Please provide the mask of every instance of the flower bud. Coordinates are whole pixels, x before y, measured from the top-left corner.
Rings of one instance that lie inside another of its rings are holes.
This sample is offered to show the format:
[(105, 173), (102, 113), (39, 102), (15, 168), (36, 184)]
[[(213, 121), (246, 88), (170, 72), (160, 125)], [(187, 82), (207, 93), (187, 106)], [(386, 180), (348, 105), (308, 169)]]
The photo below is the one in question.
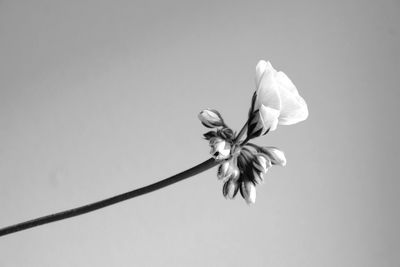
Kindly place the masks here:
[(219, 136), (225, 139), (232, 140), (234, 137), (234, 133), (232, 129), (228, 128), (223, 128), (220, 130), (218, 130), (218, 134), (221, 135)]
[(253, 165), (256, 170), (261, 173), (266, 173), (269, 167), (271, 167), (271, 161), (267, 158), (261, 154), (257, 154), (257, 155), (254, 161), (253, 160)]
[(261, 147), (261, 152), (267, 155), (271, 161), (272, 164), (276, 165), (285, 166), (286, 164), (286, 159), (284, 153), (280, 150), (274, 147)]
[(237, 181), (240, 176), (240, 172), (238, 168), (235, 166), (232, 171), (232, 175), (231, 173), (230, 178), (232, 180)]
[(241, 192), (243, 197), (247, 203), (248, 204), (254, 204), (256, 200), (256, 189), (254, 184), (251, 181), (247, 180), (246, 180), (241, 183)]
[(238, 182), (230, 179), (224, 184), (223, 189), (223, 193), (224, 197), (231, 199), (233, 199), (236, 195), (239, 189), (239, 185)]
[(210, 109), (206, 109), (206, 110), (201, 111), (198, 116), (198, 117), (203, 125), (209, 128), (213, 128), (223, 126), (224, 124), (222, 117), (218, 111)]
[(253, 177), (252, 181), (256, 183), (257, 184), (262, 184), (264, 181), (264, 173), (259, 172), (253, 169)]
[(223, 181), (227, 180), (232, 173), (233, 169), (231, 165), (233, 163), (229, 161), (226, 161), (221, 164), (220, 165), (218, 169), (217, 175), (218, 179), (223, 180)]
[(223, 139), (218, 137), (215, 137), (210, 139), (210, 143), (211, 149), (210, 154), (217, 160), (222, 160), (226, 159), (230, 157), (230, 152), (231, 148), (230, 144)]

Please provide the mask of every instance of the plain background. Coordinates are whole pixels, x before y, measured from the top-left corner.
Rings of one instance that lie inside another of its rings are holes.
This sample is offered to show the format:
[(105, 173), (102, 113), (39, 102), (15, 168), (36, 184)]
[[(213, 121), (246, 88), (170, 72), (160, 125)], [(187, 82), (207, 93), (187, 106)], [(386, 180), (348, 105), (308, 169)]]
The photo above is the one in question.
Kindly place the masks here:
[(293, 126), (281, 126), (274, 133), (254, 141), (259, 144), (276, 146), (285, 151), (288, 163), (285, 168), (274, 167), (269, 173), (266, 183), (258, 188), (257, 203), (250, 207), (240, 198), (230, 201), (224, 199), (214, 169), (166, 189), (89, 214), (0, 238), (0, 266), (286, 266), (363, 266), (400, 266), (399, 144), (400, 1), (386, 1), (71, 1), (4, 1), (0, 2), (0, 227), (101, 199), (151, 183), (181, 171), (207, 159), (209, 148), (201, 136), (206, 130), (198, 121), (197, 114), (203, 108), (217, 108), (229, 124), (238, 131), (245, 121), (254, 87), (255, 66), (259, 59), (270, 60), (275, 68), (287, 73), (308, 103), (310, 115), (307, 121)]

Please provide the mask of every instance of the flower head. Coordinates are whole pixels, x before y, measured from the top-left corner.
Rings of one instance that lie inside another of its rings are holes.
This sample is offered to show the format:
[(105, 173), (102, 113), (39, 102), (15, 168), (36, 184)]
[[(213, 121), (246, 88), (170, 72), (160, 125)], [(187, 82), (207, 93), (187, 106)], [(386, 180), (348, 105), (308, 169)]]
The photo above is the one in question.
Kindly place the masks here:
[(286, 74), (280, 71), (274, 69), (269, 61), (268, 62), (261, 60), (256, 67), (256, 90), (253, 98), (249, 121), (249, 135), (260, 136), (276, 129), (278, 124), (285, 125), (291, 125), (305, 120), (308, 116), (308, 108), (306, 103), (302, 97), (300, 96), (296, 87)]
[(218, 111), (211, 109), (206, 109), (202, 111), (201, 111), (198, 116), (203, 125), (209, 128), (214, 128), (219, 127), (224, 125), (224, 121), (223, 121), (222, 117)]
[[(225, 124), (223, 118), (217, 110), (204, 110), (199, 114), (199, 118), (204, 125), (209, 128), (218, 128), (204, 134), (204, 138), (210, 142), (211, 154), (219, 164), (217, 176), (223, 183), (223, 195), (229, 199), (233, 199), (239, 191), (248, 204), (256, 203), (256, 186), (264, 182), (266, 173), (274, 165), (286, 166), (286, 159), (284, 153), (276, 147), (261, 147), (247, 141), (251, 139), (275, 130), (278, 124), (285, 125), (293, 124), (306, 119), (308, 115), (307, 105), (289, 78), (282, 72), (277, 72), (268, 61), (260, 61), (256, 68), (256, 91), (253, 96), (248, 121), (239, 133), (235, 132)], [(247, 127), (247, 136), (245, 140), (240, 140)]]

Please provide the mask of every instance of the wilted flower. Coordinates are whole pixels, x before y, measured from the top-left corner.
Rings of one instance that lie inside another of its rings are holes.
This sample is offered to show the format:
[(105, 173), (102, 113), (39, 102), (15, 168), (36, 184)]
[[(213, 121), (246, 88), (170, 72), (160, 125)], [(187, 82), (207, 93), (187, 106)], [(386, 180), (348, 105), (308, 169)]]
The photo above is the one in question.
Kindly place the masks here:
[(258, 136), (265, 134), (276, 129), (278, 124), (285, 125), (289, 125), (297, 123), (304, 120), (308, 117), (308, 108), (306, 103), (303, 98), (299, 95), (297, 88), (295, 86), (285, 73), (276, 71), (269, 62), (261, 60), (256, 67), (256, 91), (253, 100), (250, 112), (249, 127), (249, 135)]
[(211, 109), (205, 109), (199, 113), (198, 117), (204, 126), (208, 127), (209, 128), (214, 128), (224, 126), (224, 122), (222, 118), (222, 117), (218, 111)]
[[(278, 124), (287, 125), (293, 124), (306, 119), (308, 115), (307, 105), (289, 78), (282, 72), (278, 72), (273, 68), (269, 62), (261, 61), (257, 64), (256, 71), (256, 92), (254, 93), (248, 121), (239, 133), (235, 132), (227, 126), (219, 112), (215, 110), (204, 110), (198, 115), (201, 121), (207, 128), (219, 128), (204, 134), (204, 138), (209, 141), (211, 148), (210, 154), (220, 163), (217, 175), (218, 179), (224, 183), (223, 188), (223, 194), (226, 198), (233, 199), (239, 191), (248, 204), (255, 203), (256, 197), (256, 185), (263, 183), (267, 172), (272, 165), (286, 166), (286, 159), (284, 153), (276, 147), (263, 147), (247, 142), (251, 139), (267, 133), (276, 129)], [(247, 127), (247, 137), (242, 141), (241, 137), (245, 134)]]

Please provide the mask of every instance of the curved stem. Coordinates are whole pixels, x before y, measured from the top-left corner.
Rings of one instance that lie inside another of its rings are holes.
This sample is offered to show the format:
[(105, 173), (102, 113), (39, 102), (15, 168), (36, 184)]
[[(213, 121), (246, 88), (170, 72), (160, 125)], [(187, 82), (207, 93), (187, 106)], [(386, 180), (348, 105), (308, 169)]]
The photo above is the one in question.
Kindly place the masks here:
[(77, 216), (97, 210), (123, 201), (145, 194), (152, 192), (178, 182), (205, 171), (217, 165), (217, 163), (212, 157), (202, 163), (187, 170), (160, 181), (141, 188), (137, 189), (96, 202), (79, 207), (34, 219), (0, 229), (0, 236), (2, 236), (31, 228), (45, 224)]

